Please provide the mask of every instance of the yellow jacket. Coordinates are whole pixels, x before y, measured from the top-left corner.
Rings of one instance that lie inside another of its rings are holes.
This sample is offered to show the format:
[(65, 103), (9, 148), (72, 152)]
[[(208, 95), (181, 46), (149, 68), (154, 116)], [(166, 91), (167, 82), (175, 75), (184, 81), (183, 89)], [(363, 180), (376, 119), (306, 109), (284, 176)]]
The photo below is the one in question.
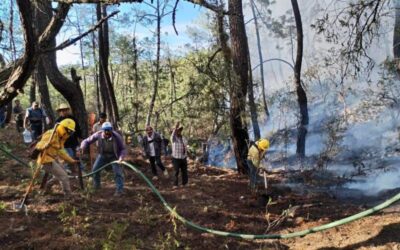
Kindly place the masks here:
[(266, 152), (267, 151), (261, 150), (260, 151), (256, 145), (252, 145), (249, 149), (248, 153), (248, 157), (246, 158), (251, 161), (252, 161), (253, 165), (257, 168), (261, 167), (260, 166), (260, 163), (264, 156)]
[(35, 148), (42, 151), (39, 155), (37, 160), (37, 164), (41, 165), (43, 164), (50, 163), (59, 158), (63, 159), (69, 163), (75, 163), (75, 160), (68, 155), (64, 148), (64, 144), (69, 136), (67, 132), (63, 126), (57, 126), (53, 138), (51, 138), (54, 129), (50, 129), (43, 134), (41, 140), (37, 144)]

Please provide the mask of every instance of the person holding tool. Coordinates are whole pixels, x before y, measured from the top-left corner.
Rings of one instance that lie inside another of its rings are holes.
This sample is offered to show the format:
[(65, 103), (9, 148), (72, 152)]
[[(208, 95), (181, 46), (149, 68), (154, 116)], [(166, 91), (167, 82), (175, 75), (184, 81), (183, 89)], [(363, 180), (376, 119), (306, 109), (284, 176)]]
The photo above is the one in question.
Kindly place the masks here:
[[(261, 161), (264, 157), (270, 145), (269, 141), (266, 139), (261, 139), (253, 143), (252, 143), (250, 147), (248, 152), (247, 163), (249, 170), (250, 184), (250, 188), (252, 192), (256, 193), (257, 191), (257, 182), (258, 172), (261, 168), (260, 167), (260, 163)], [(267, 188), (266, 183), (266, 177), (264, 172), (264, 180), (265, 188)]]
[(60, 158), (67, 162), (71, 164), (80, 164), (79, 160), (75, 160), (68, 155), (64, 148), (64, 144), (67, 139), (74, 133), (76, 124), (72, 119), (67, 118), (56, 124), (54, 128), (45, 132), (42, 136), (40, 140), (36, 145), (35, 148), (39, 153), (37, 160), (38, 168), (42, 168), (48, 173), (52, 174), (54, 178), (47, 182), (45, 186), (45, 193), (49, 193), (51, 191), (51, 187), (55, 184), (56, 181), (59, 181), (62, 187), (63, 192), (66, 199), (70, 198), (71, 194), (70, 182), (67, 173), (59, 162)]

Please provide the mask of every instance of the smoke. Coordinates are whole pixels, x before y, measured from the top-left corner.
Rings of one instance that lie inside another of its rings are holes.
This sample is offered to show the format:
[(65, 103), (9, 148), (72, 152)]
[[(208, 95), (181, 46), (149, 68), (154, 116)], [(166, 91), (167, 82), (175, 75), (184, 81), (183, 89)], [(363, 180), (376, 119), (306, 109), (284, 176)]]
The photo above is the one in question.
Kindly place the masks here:
[(391, 171), (379, 173), (375, 175), (370, 175), (363, 180), (345, 185), (346, 188), (353, 189), (361, 190), (365, 192), (365, 195), (376, 195), (383, 191), (398, 188), (400, 187), (400, 169), (392, 169)]

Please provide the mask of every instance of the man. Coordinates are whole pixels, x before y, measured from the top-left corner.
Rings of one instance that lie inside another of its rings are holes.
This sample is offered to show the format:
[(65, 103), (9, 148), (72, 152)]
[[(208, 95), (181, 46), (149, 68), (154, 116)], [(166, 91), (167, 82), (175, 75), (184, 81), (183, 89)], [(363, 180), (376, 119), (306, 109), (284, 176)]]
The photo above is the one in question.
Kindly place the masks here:
[(255, 192), (256, 190), (256, 184), (258, 173), (259, 168), (260, 170), (260, 163), (261, 161), (264, 157), (266, 152), (269, 147), (270, 143), (267, 139), (260, 139), (252, 145), (250, 147), (248, 153), (247, 161), (249, 169), (250, 181), (250, 186), (251, 190)]
[(162, 140), (159, 134), (153, 131), (153, 129), (151, 126), (147, 126), (146, 129), (146, 134), (143, 139), (142, 144), (143, 142), (143, 147), (146, 157), (149, 159), (153, 176), (153, 180), (158, 180), (157, 173), (156, 164), (161, 170), (164, 174), (165, 177), (168, 177), (168, 172), (165, 168), (161, 161), (162, 144)]
[[(82, 139), (80, 126), (77, 120), (74, 116), (71, 115), (70, 107), (67, 104), (63, 103), (61, 104), (60, 104), (56, 111), (58, 112), (59, 116), (56, 120), (57, 121), (54, 122), (59, 123), (65, 119), (72, 119), (75, 123), (76, 124), (75, 129), (75, 133), (72, 134), (65, 142), (64, 147), (66, 151), (70, 157), (76, 159), (76, 151), (78, 147), (79, 149), (79, 143), (78, 139)], [(71, 172), (70, 168), (67, 163), (65, 166), (66, 171), (70, 174)], [(83, 170), (82, 167), (81, 165), (81, 169)]]
[(100, 131), (103, 123), (107, 121), (107, 114), (105, 113), (100, 113), (99, 116), (99, 121), (94, 124), (92, 129), (92, 133), (94, 133)]
[(34, 148), (41, 151), (37, 159), (37, 165), (42, 166), (45, 171), (56, 177), (47, 182), (45, 189), (47, 193), (51, 191), (52, 185), (58, 180), (62, 187), (64, 194), (65, 198), (69, 198), (71, 194), (71, 190), (70, 185), (69, 178), (66, 172), (62, 167), (59, 162), (60, 158), (72, 164), (76, 164), (80, 161), (75, 160), (68, 155), (64, 149), (64, 144), (68, 137), (74, 133), (75, 129), (75, 122), (71, 119), (63, 119), (60, 123), (55, 125), (54, 129), (49, 130), (44, 133), (40, 140)]
[[(104, 122), (102, 125), (101, 130), (95, 133), (86, 139), (82, 141), (81, 146), (81, 151), (84, 151), (91, 144), (97, 141), (98, 143), (98, 155), (91, 171), (96, 171), (101, 167), (106, 164), (117, 160), (120, 162), (122, 162), (127, 152), (122, 138), (117, 132), (113, 131), (113, 128), (110, 122)], [(123, 173), (122, 169), (119, 164), (112, 164), (116, 186), (116, 190), (114, 194), (117, 197), (123, 195), (124, 179)], [(100, 177), (100, 173), (94, 174), (93, 183), (94, 188), (98, 190), (101, 188)]]
[(32, 139), (36, 141), (37, 137), (41, 135), (43, 130), (43, 122), (45, 121), (46, 115), (42, 109), (39, 106), (38, 102), (34, 101), (31, 107), (27, 109), (24, 120), (24, 128), (30, 130), (32, 133)]
[(187, 162), (187, 146), (188, 144), (186, 139), (182, 136), (182, 132), (183, 128), (180, 124), (181, 123), (177, 122), (171, 136), (172, 148), (172, 162), (174, 167), (175, 173), (174, 188), (178, 188), (179, 177), (179, 173), (181, 170), (182, 176), (182, 186), (184, 186), (188, 183)]
[(21, 132), (23, 129), (24, 124), (23, 126), (24, 121), (23, 116), (23, 109), (20, 104), (20, 102), (17, 98), (14, 102), (15, 104), (13, 108), (14, 117), (16, 124), (16, 128), (18, 132)]

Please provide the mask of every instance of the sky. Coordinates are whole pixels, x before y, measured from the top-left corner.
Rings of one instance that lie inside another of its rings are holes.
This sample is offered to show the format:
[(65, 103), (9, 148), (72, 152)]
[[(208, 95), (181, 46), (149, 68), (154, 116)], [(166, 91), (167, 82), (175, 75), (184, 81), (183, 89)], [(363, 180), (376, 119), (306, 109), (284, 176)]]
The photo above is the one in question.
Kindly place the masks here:
[[(186, 33), (187, 26), (196, 26), (199, 19), (204, 11), (201, 7), (185, 1), (180, 1), (177, 8), (175, 25), (178, 31), (178, 35), (176, 35), (172, 24), (172, 16), (170, 15), (163, 20), (162, 26), (163, 40), (168, 43), (171, 49), (177, 49), (192, 41), (191, 40)], [(76, 44), (56, 53), (59, 65), (64, 65), (80, 63), (79, 43)], [(134, 8), (151, 12), (153, 9), (144, 3), (136, 4), (125, 3), (111, 8), (114, 10), (118, 10), (121, 12), (116, 16), (119, 18), (126, 14), (132, 16), (132, 9)], [(78, 33), (76, 29), (69, 29), (61, 32), (57, 37), (57, 44), (71, 37), (75, 37)], [(135, 34), (140, 39), (146, 37), (152, 36), (152, 30), (139, 24), (137, 24)], [(121, 33), (132, 34), (135, 28), (135, 23), (131, 23), (133, 25), (120, 28), (119, 32)], [(74, 16), (76, 12), (75, 8), (79, 5), (75, 5), (70, 11)], [(85, 27), (81, 30), (87, 30), (90, 26)], [(150, 0), (145, 2), (150, 3)], [(112, 12), (109, 10), (108, 14)]]

